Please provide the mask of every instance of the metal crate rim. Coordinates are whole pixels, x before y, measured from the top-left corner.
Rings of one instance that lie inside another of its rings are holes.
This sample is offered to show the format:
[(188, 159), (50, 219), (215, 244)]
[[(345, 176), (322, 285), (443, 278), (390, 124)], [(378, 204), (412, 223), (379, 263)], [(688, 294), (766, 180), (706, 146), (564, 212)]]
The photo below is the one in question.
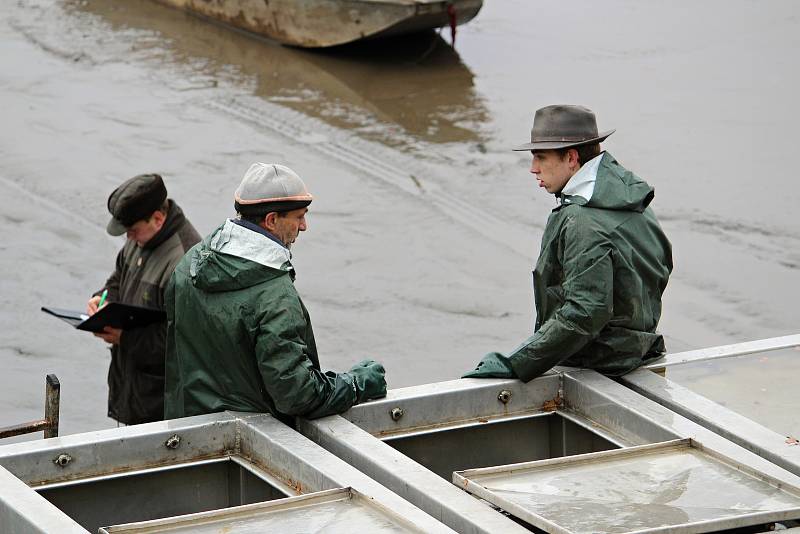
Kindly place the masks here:
[(310, 506), (340, 501), (353, 500), (365, 505), (387, 516), (412, 532), (423, 533), (403, 517), (367, 496), (350, 487), (342, 487), (274, 500), (221, 509), (132, 523), (103, 527), (99, 530), (99, 534), (111, 534), (129, 532), (136, 532), (143, 529), (156, 528), (160, 527), (177, 528), (184, 526), (197, 526), (227, 519), (234, 519), (238, 516), (251, 515), (260, 512), (266, 513), (284, 510), (298, 510)]
[[(651, 444), (543, 460), (459, 471), (454, 472), (452, 482), (459, 487), (505, 510), (514, 516), (539, 528), (547, 529), (552, 534), (574, 534), (573, 532), (542, 516), (529, 511), (522, 507), (510, 502), (499, 502), (495, 494), (470, 478), (529, 470), (551, 470), (565, 464), (573, 465), (592, 462), (594, 460), (653, 454), (670, 450), (695, 449), (717, 461), (748, 475), (756, 478), (800, 500), (800, 487), (790, 485), (771, 476), (749, 467), (703, 445), (693, 438), (683, 438)], [(749, 525), (776, 520), (797, 519), (800, 515), (800, 506), (742, 514), (734, 516), (630, 531), (625, 534), (646, 534), (690, 532), (702, 532), (695, 529), (704, 525), (713, 526), (718, 529)], [(745, 525), (741, 521), (748, 521)]]

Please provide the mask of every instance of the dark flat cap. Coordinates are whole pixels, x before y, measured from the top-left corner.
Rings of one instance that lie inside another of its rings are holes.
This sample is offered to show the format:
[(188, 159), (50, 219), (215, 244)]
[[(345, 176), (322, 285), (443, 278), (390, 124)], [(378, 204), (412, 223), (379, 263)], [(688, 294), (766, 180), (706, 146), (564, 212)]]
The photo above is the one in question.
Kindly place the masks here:
[(138, 221), (149, 218), (155, 211), (159, 209), (167, 197), (167, 191), (161, 176), (157, 174), (142, 174), (129, 179), (112, 192), (108, 199), (107, 207), (112, 216), (107, 226), (107, 232), (114, 237), (125, 233), (126, 229)]

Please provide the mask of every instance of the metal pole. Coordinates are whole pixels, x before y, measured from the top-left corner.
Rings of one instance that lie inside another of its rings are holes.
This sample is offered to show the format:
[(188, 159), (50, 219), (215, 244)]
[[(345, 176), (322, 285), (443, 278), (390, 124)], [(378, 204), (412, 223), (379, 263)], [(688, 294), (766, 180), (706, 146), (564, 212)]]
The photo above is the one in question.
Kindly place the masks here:
[(55, 374), (49, 374), (46, 378), (46, 387), (45, 414), (44, 419), (20, 424), (7, 427), (0, 428), (0, 439), (44, 430), (44, 438), (58, 437), (60, 400), (60, 383)]
[(0, 439), (31, 433), (47, 429), (46, 421), (40, 420), (21, 424), (0, 428)]
[(800, 334), (759, 340), (690, 351), (680, 353), (670, 354), (641, 367), (650, 370), (659, 369), (669, 366), (725, 358), (740, 356), (756, 353), (796, 347), (800, 346)]
[(45, 414), (44, 418), (48, 425), (44, 431), (44, 438), (57, 437), (59, 428), (60, 396), (60, 383), (55, 374), (48, 374), (46, 378), (46, 391)]

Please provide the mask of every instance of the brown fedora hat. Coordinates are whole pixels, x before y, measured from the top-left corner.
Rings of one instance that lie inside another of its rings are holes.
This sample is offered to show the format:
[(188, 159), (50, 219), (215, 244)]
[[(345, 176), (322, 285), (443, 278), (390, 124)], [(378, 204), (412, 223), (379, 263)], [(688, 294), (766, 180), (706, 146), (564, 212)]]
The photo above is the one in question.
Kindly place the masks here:
[(594, 113), (586, 107), (573, 105), (551, 105), (537, 110), (535, 114), (530, 143), (524, 144), (512, 149), (516, 151), (541, 150), (552, 150), (591, 144), (602, 142), (616, 130), (610, 130), (599, 134)]

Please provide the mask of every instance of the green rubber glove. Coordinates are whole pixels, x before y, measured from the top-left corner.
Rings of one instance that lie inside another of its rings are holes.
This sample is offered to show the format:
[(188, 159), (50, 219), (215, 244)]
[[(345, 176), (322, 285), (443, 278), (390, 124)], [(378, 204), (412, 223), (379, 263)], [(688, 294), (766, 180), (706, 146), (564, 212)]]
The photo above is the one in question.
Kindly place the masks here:
[(349, 372), (353, 377), (356, 390), (356, 403), (360, 403), (372, 399), (382, 398), (386, 396), (387, 388), (385, 377), (385, 369), (381, 364), (372, 360), (363, 360), (351, 368)]
[(492, 352), (485, 355), (478, 364), (475, 369), (463, 374), (461, 378), (517, 378), (508, 358), (497, 352)]

